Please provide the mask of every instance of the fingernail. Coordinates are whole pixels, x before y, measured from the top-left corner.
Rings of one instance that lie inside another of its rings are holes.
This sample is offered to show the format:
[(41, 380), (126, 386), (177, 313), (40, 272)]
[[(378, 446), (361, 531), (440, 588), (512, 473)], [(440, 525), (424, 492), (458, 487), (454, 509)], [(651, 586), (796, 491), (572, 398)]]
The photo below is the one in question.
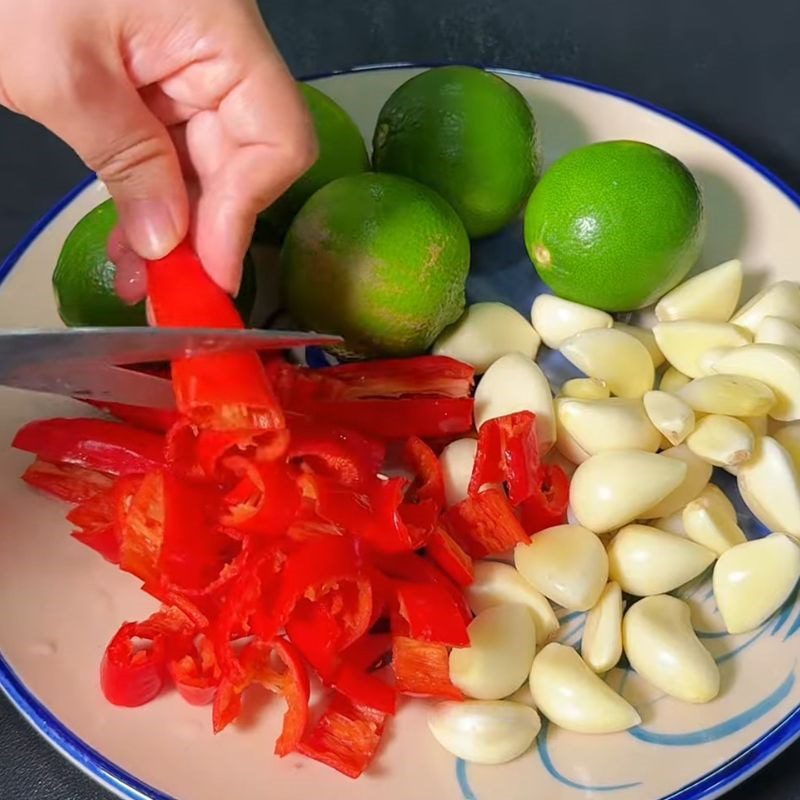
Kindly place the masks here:
[(162, 201), (154, 199), (123, 201), (119, 206), (120, 217), (128, 244), (144, 259), (153, 260), (163, 258), (176, 247), (180, 240), (180, 234), (167, 204)]

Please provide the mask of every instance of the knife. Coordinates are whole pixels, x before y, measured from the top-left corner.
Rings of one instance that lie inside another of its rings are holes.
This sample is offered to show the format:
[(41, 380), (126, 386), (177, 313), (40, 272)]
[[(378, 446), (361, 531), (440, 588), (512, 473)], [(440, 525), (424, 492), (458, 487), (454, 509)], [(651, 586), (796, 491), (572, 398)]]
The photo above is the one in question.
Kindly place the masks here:
[(129, 369), (125, 366), (205, 355), (247, 351), (281, 350), (312, 345), (329, 346), (341, 344), (341, 338), (324, 334), (250, 329), (226, 330), (208, 328), (99, 327), (56, 330), (0, 330), (0, 386), (4, 386), (98, 401), (117, 402), (163, 408), (175, 407), (169, 380)]

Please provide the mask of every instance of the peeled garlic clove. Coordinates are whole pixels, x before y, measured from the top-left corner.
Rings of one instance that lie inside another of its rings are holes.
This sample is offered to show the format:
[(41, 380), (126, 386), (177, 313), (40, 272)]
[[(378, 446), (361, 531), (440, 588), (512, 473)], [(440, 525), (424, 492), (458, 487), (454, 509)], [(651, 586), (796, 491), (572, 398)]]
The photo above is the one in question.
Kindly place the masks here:
[(659, 384), (659, 390), (666, 392), (675, 393), (681, 388), (690, 382), (690, 378), (679, 371), (670, 365), (664, 372), (661, 377)]
[(560, 412), (562, 404), (572, 398), (559, 397), (554, 400), (554, 405), (556, 417), (556, 449), (561, 456), (572, 464), (577, 465), (582, 463), (591, 456), (583, 449), (565, 428), (560, 417)]
[(695, 426), (695, 417), (694, 412), (690, 406), (678, 396), (663, 391), (653, 390), (644, 395), (644, 408), (652, 424), (664, 435), (671, 445), (678, 445), (691, 433)]
[(520, 604), (511, 603), (494, 606), (486, 609), (477, 615), (468, 626), (470, 646), (466, 648), (453, 648), (450, 653), (449, 662), (450, 680), (468, 697), (484, 700), (497, 700), (507, 697), (521, 686), (529, 672), (534, 657), (536, 644), (536, 633), (532, 617), (527, 607)]
[(601, 400), (584, 400), (569, 398), (559, 398), (556, 406), (559, 423), (583, 451), (591, 455), (608, 450), (636, 449), (654, 453), (659, 447), (661, 436), (648, 417), (640, 399), (612, 398)]
[(483, 302), (470, 305), (459, 319), (440, 334), (432, 348), (434, 354), (453, 358), (473, 366), (477, 374), (485, 372), (491, 364), (504, 355), (511, 353), (518, 353), (530, 359), (535, 359), (540, 345), (539, 335), (522, 315), (510, 306), (496, 302)]
[(693, 453), (714, 466), (727, 467), (737, 467), (752, 456), (755, 438), (750, 428), (740, 420), (730, 416), (710, 414), (701, 419), (692, 433), (686, 440), (687, 445)]
[(693, 541), (720, 555), (732, 547), (745, 542), (747, 538), (738, 524), (735, 508), (726, 495), (716, 485), (709, 483), (696, 499), (687, 504), (682, 513), (682, 520), (686, 535)]
[(608, 559), (602, 543), (594, 533), (579, 525), (560, 525), (538, 532), (528, 544), (518, 544), (514, 551), (515, 566), (522, 576), (547, 598), (569, 610), (586, 611), (595, 605), (608, 580)]
[(474, 701), (438, 703), (428, 714), (428, 727), (439, 744), (452, 755), (471, 763), (493, 765), (506, 763), (525, 753), (535, 741), (541, 727), (541, 721), (536, 711), (528, 705), (510, 701)]
[(699, 495), (708, 483), (711, 477), (713, 469), (711, 465), (696, 455), (684, 443), (663, 451), (660, 455), (666, 458), (683, 462), (687, 468), (683, 480), (676, 489), (653, 506), (645, 510), (638, 516), (642, 519), (655, 519), (672, 514), (680, 510), (689, 502)]
[(615, 322), (614, 327), (619, 330), (632, 336), (642, 343), (649, 352), (655, 368), (657, 369), (664, 363), (665, 359), (663, 354), (659, 348), (652, 332), (652, 330), (620, 322)]
[(655, 307), (655, 313), (658, 321), (671, 321), (688, 319), (718, 322), (726, 322), (733, 313), (738, 303), (741, 291), (743, 277), (742, 264), (737, 258), (700, 273), (686, 281), (662, 297)]
[(590, 669), (573, 648), (557, 643), (550, 643), (535, 657), (530, 676), (530, 687), (536, 706), (544, 716), (563, 729), (581, 733), (612, 733), (626, 730), (639, 724), (641, 719), (635, 709)]
[(766, 415), (760, 415), (758, 416), (743, 416), (739, 418), (751, 431), (755, 437), (768, 435), (769, 429), (768, 419)]
[(511, 565), (499, 562), (486, 560), (474, 562), (474, 581), (466, 589), (466, 599), (473, 612), (479, 614), (489, 608), (503, 604), (514, 603), (527, 607), (534, 621), (537, 642), (541, 644), (549, 638), (559, 628), (559, 622), (553, 609), (546, 597), (542, 594)]
[(720, 613), (729, 633), (738, 634), (749, 632), (759, 627), (786, 602), (800, 579), (800, 547), (787, 536), (781, 533), (775, 533), (764, 538), (740, 544), (730, 549), (721, 556), (714, 569), (713, 580), (714, 593)]
[(556, 434), (552, 392), (547, 378), (537, 364), (530, 359), (517, 353), (511, 353), (500, 358), (489, 367), (477, 387), (474, 398), (474, 409), (476, 428), (480, 427), (487, 420), (526, 410), (536, 414), (536, 430), (541, 454), (547, 452), (555, 442)]
[(610, 397), (610, 392), (606, 383), (602, 381), (592, 378), (575, 378), (567, 381), (562, 385), (560, 395), (566, 398), (572, 398), (592, 400), (606, 399)]
[(714, 562), (716, 556), (712, 551), (688, 539), (645, 525), (633, 524), (620, 529), (608, 548), (609, 573), (612, 580), (616, 581), (624, 592), (641, 597), (666, 593), (678, 588), (700, 574)]
[(520, 703), (535, 709), (536, 707), (530, 688), (530, 682), (526, 681), (520, 688), (506, 699), (513, 702)]
[(732, 347), (714, 347), (703, 352), (699, 359), (699, 365), (702, 376), (708, 376), (717, 372), (716, 365), (722, 357), (736, 349)]
[(592, 456), (576, 469), (570, 487), (570, 503), (577, 519), (586, 528), (597, 533), (603, 533), (616, 529), (641, 516), (643, 512), (659, 503), (683, 483), (688, 471), (687, 466), (682, 460), (661, 455), (632, 450), (622, 451), (609, 451)]
[(624, 651), (632, 668), (645, 679), (670, 696), (690, 703), (707, 703), (719, 694), (720, 683), (719, 669), (713, 658), (697, 637), (692, 627), (690, 609), (687, 603), (668, 595), (659, 595), (645, 598), (635, 603), (627, 612), (623, 620), (623, 639)]
[(743, 331), (728, 323), (687, 320), (681, 320), (672, 322), (659, 322), (653, 330), (658, 345), (669, 363), (684, 374), (694, 378), (705, 374), (699, 360), (705, 352), (713, 348), (728, 347), (737, 348), (748, 344), (753, 340), (747, 331)]
[(634, 337), (621, 331), (612, 328), (588, 330), (571, 337), (563, 342), (559, 348), (562, 355), (586, 375), (606, 382), (612, 394), (620, 397), (639, 398), (653, 386), (654, 372), (653, 362), (646, 348)]
[(565, 340), (578, 333), (591, 329), (612, 327), (613, 319), (608, 313), (548, 294), (540, 294), (534, 300), (531, 311), (531, 319), (533, 326), (549, 348), (558, 349)]
[(439, 458), (443, 475), (446, 500), (448, 506), (456, 505), (468, 496), (468, 490), (477, 451), (477, 441), (473, 439), (460, 439), (449, 444), (442, 451)]
[(784, 346), (800, 352), (800, 327), (784, 319), (776, 317), (765, 317), (759, 324), (756, 333), (755, 342), (773, 344)]
[(732, 374), (713, 374), (693, 380), (677, 391), (677, 395), (697, 412), (712, 414), (721, 414), (739, 417), (766, 415), (775, 404), (776, 398), (772, 390), (760, 380)]
[(652, 520), (650, 524), (654, 527), (660, 530), (680, 536), (687, 536), (683, 521), (683, 510), (679, 510), (667, 516)]
[(747, 329), (755, 334), (760, 324), (765, 317), (776, 317), (784, 319), (794, 324), (800, 325), (800, 285), (791, 281), (780, 281), (766, 288), (757, 294), (734, 315), (730, 322)]
[(785, 532), (800, 538), (800, 479), (789, 454), (774, 438), (765, 436), (757, 440), (752, 458), (739, 467), (737, 479), (739, 491), (744, 501), (752, 513), (770, 530)]
[(784, 448), (789, 455), (794, 465), (796, 471), (800, 472), (800, 420), (786, 425), (777, 430), (774, 435), (775, 440)]
[(769, 344), (754, 344), (735, 349), (722, 355), (713, 366), (714, 373), (749, 377), (760, 381), (771, 389), (777, 399), (768, 412), (772, 418), (783, 421), (791, 421), (800, 418), (800, 354), (782, 346)]
[(623, 602), (620, 586), (614, 582), (608, 582), (596, 605), (587, 613), (581, 646), (581, 655), (586, 664), (596, 673), (603, 674), (615, 667), (622, 655), (622, 640), (621, 629), (623, 610)]

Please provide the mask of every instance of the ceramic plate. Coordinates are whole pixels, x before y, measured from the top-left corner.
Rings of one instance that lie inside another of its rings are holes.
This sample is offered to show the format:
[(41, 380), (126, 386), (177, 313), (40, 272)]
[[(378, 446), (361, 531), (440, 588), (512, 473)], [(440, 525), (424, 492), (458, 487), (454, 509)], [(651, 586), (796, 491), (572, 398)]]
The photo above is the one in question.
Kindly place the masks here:
[[(696, 624), (722, 669), (722, 693), (707, 706), (688, 706), (653, 693), (632, 674), (618, 669), (608, 679), (640, 709), (643, 725), (620, 735), (584, 737), (545, 727), (534, 750), (508, 766), (491, 768), (465, 765), (441, 750), (426, 730), (424, 702), (405, 703), (370, 774), (354, 782), (302, 757), (274, 758), (271, 752), (282, 712), (281, 702), (249, 703), (244, 721), (214, 738), (208, 709), (191, 707), (169, 693), (144, 708), (129, 710), (108, 706), (98, 688), (98, 666), (105, 645), (122, 620), (145, 618), (152, 606), (133, 577), (119, 573), (70, 537), (62, 506), (30, 492), (18, 479), (30, 458), (6, 447), (16, 429), (32, 418), (86, 413), (77, 403), (5, 390), (0, 397), (0, 604), (0, 685), (26, 718), (67, 757), (121, 797), (191, 800), (304, 800), (309, 797), (396, 800), (567, 800), (604, 796), (620, 800), (714, 798), (766, 763), (800, 734), (800, 685), (797, 680), (800, 607), (795, 598), (762, 628), (746, 636), (724, 636), (706, 580), (681, 590), (694, 606)], [(530, 102), (540, 123), (548, 162), (577, 146), (596, 140), (631, 137), (658, 145), (685, 161), (704, 186), (710, 231), (701, 266), (740, 256), (747, 268), (747, 295), (768, 279), (796, 278), (800, 236), (800, 199), (750, 159), (692, 125), (629, 98), (567, 80), (503, 72)], [(58, 325), (49, 279), (62, 241), (77, 220), (106, 196), (99, 183), (81, 186), (40, 223), (1, 269), (0, 322), (5, 327)], [(538, 286), (523, 247), (519, 225), (475, 246), (469, 300), (500, 299), (527, 313)], [(368, 139), (381, 103), (416, 70), (400, 66), (369, 69), (314, 79), (352, 114)], [(566, 615), (561, 633), (564, 642), (580, 642), (582, 616)], [(750, 519), (747, 529), (754, 536), (762, 534)]]

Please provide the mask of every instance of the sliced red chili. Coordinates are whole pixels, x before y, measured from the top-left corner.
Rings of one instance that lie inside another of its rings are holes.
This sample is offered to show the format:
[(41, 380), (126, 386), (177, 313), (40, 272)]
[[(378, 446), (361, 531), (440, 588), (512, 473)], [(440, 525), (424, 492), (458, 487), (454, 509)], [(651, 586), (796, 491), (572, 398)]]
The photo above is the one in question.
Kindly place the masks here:
[(168, 672), (177, 690), (184, 700), (193, 705), (202, 706), (210, 704), (214, 698), (221, 679), (221, 672), (211, 640), (201, 634), (197, 643), (191, 642), (190, 652), (168, 661)]
[(92, 496), (71, 510), (66, 519), (74, 524), (78, 529), (72, 533), (73, 538), (95, 550), (106, 560), (113, 564), (119, 564), (120, 556), (119, 540), (115, 523), (115, 488), (111, 487)]
[(537, 477), (537, 482), (534, 493), (520, 505), (521, 520), (524, 530), (530, 535), (544, 529), (566, 523), (567, 516), (567, 508), (569, 500), (569, 478), (559, 465), (544, 464), (541, 468)]
[(396, 586), (399, 613), (408, 623), (410, 636), (417, 640), (459, 647), (467, 647), (470, 643), (464, 619), (456, 603), (446, 589), (436, 584), (414, 583), (401, 583)]
[(153, 472), (140, 479), (133, 476), (121, 479), (117, 486), (117, 509), (120, 544), (120, 568), (135, 575), (146, 583), (154, 583), (158, 581), (159, 569), (158, 569), (159, 557), (164, 534), (164, 477), (162, 472)]
[(22, 476), (23, 481), (34, 488), (71, 503), (82, 503), (101, 491), (109, 489), (115, 481), (112, 477), (103, 473), (68, 464), (56, 464), (37, 458), (25, 471)]
[(135, 427), (157, 433), (166, 433), (179, 419), (178, 413), (174, 410), (139, 406), (105, 401), (85, 400), (82, 401), (114, 417)]
[(439, 510), (445, 506), (444, 477), (439, 459), (430, 447), (418, 437), (414, 436), (409, 438), (405, 443), (403, 454), (403, 460), (414, 476), (414, 481), (410, 489), (410, 498), (411, 502), (429, 501)]
[(474, 579), (474, 566), (472, 560), (463, 549), (441, 526), (437, 526), (429, 538), (426, 545), (426, 553), (440, 568), (444, 573), (460, 586), (465, 587), (471, 584)]
[(447, 648), (443, 645), (427, 642), (421, 642), (405, 636), (395, 636), (393, 643), (392, 669), (395, 675), (397, 690), (404, 694), (459, 700), (463, 699), (463, 693), (452, 684), (449, 675), (449, 656)]

